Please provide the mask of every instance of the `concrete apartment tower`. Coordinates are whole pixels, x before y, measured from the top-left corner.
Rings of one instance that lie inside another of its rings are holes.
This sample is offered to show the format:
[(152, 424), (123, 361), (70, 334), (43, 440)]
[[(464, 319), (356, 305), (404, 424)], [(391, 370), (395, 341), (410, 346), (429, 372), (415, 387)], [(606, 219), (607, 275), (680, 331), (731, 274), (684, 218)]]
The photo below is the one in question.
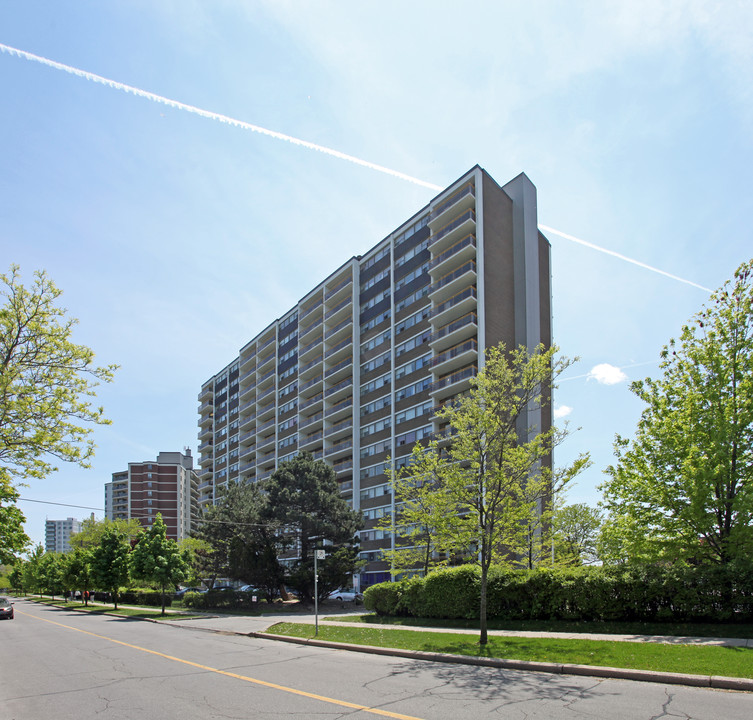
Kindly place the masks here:
[(137, 518), (145, 528), (150, 526), (157, 514), (161, 513), (169, 538), (181, 540), (189, 536), (198, 511), (198, 476), (193, 467), (193, 459), (187, 447), (184, 452), (160, 452), (154, 462), (129, 463), (126, 471), (113, 473), (111, 482), (105, 485), (105, 516), (109, 519), (126, 519)]
[(68, 518), (65, 520), (46, 520), (45, 527), (45, 552), (67, 553), (71, 550), (70, 541), (71, 535), (81, 532), (82, 526), (82, 522), (73, 518)]
[[(398, 466), (405, 463), (416, 441), (427, 441), (439, 428), (433, 414), (439, 406), (469, 388), (469, 381), (483, 365), (485, 349), (503, 342), (509, 347), (551, 345), (550, 246), (537, 227), (536, 189), (523, 173), (501, 187), (477, 165), (366, 253), (349, 260), (300, 299), (297, 305), (245, 344), (234, 360), (203, 384), (199, 396), (200, 505), (212, 504), (219, 486), (233, 479), (251, 483), (269, 477), (278, 464), (305, 450), (334, 467), (342, 496), (363, 513), (367, 524), (361, 535), (361, 554), (367, 565), (358, 580), (362, 588), (390, 578), (388, 565), (381, 560), (381, 551), (395, 541), (375, 524), (395, 506), (385, 472), (389, 456)], [(527, 425), (544, 431), (551, 425), (551, 407), (531, 411)]]

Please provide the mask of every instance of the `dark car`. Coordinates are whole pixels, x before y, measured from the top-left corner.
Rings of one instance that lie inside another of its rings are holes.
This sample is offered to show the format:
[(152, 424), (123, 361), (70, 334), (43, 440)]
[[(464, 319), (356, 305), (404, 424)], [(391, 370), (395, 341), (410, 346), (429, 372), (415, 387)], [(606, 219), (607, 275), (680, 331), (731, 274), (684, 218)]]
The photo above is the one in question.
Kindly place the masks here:
[(14, 613), (13, 604), (8, 598), (4, 597), (0, 597), (0, 619), (14, 619)]
[(177, 600), (183, 598), (185, 594), (190, 593), (205, 593), (206, 591), (205, 589), (198, 587), (185, 587), (187, 588), (182, 588), (175, 592), (174, 596)]

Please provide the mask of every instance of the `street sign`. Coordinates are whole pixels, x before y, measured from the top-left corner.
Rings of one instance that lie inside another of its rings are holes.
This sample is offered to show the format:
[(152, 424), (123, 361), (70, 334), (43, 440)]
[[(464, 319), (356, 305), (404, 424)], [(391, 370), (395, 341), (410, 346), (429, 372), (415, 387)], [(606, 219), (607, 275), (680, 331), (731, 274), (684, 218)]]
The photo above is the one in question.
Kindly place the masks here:
[(316, 555), (316, 559), (321, 560), (325, 559), (326, 558), (326, 554), (325, 550), (321, 549), (316, 549), (318, 550), (315, 550)]

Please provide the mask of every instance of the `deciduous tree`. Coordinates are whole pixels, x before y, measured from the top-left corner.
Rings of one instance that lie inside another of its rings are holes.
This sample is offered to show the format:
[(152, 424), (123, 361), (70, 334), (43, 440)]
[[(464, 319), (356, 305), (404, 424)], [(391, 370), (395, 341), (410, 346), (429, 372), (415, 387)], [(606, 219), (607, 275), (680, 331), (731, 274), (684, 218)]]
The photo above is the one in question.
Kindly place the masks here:
[(470, 392), (446, 405), (436, 416), (446, 428), (448, 441), (445, 448), (434, 440), (425, 451), (429, 459), (408, 468), (407, 473), (415, 475), (417, 488), (421, 486), (424, 463), (433, 467), (437, 496), (444, 507), (449, 504), (454, 508), (442, 530), (448, 537), (442, 541), (449, 551), (477, 563), (480, 568), (480, 644), (487, 643), (486, 601), (488, 572), (492, 562), (527, 565), (532, 541), (544, 544), (543, 523), (554, 493), (589, 463), (588, 456), (581, 456), (569, 467), (553, 473), (550, 461), (552, 450), (568, 434), (553, 427), (531, 426), (531, 419), (550, 407), (550, 395), (554, 380), (572, 362), (564, 358), (555, 359), (557, 347), (546, 349), (541, 345), (530, 353), (523, 347), (510, 351), (502, 345), (487, 350), (485, 366), (471, 382)]
[(120, 588), (128, 583), (130, 578), (130, 556), (131, 548), (128, 535), (114, 525), (106, 528), (101, 537), (99, 545), (92, 550), (91, 573), (94, 586), (110, 593), (113, 600), (115, 609), (117, 609), (118, 599)]
[(159, 587), (161, 594), (161, 612), (165, 615), (165, 590), (169, 587), (173, 588), (185, 580), (189, 576), (190, 556), (187, 551), (181, 551), (177, 543), (166, 536), (166, 527), (159, 512), (153, 523), (141, 536), (130, 557), (131, 571), (132, 576), (137, 579), (142, 579), (155, 584)]
[(631, 389), (646, 404), (633, 440), (617, 436), (615, 447), (617, 463), (608, 468), (609, 479), (602, 485), (604, 507), (609, 511), (604, 547), (612, 549), (611, 561), (628, 560), (685, 559), (725, 564), (753, 555), (753, 260), (740, 266), (732, 279), (712, 295), (709, 302), (661, 352), (661, 377), (634, 382)]

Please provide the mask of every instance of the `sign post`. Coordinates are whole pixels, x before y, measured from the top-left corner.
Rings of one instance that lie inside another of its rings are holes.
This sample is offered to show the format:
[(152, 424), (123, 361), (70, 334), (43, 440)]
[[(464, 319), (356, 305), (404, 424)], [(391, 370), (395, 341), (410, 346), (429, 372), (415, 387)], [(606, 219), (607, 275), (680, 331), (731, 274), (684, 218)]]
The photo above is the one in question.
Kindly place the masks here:
[(318, 566), (317, 561), (321, 559), (322, 560), (326, 558), (325, 550), (321, 549), (315, 549), (314, 554), (314, 590), (315, 612), (315, 636), (318, 636)]

